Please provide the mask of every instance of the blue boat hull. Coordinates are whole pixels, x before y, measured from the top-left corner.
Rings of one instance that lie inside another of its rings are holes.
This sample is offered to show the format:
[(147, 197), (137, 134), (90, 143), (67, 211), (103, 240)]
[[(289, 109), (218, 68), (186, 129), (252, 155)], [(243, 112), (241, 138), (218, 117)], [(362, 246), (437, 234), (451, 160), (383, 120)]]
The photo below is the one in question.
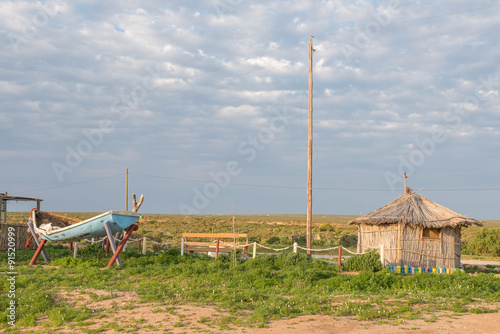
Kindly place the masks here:
[(89, 219), (57, 230), (46, 232), (38, 229), (37, 232), (41, 234), (41, 238), (50, 241), (77, 241), (85, 239), (102, 237), (107, 236), (104, 224), (104, 222), (108, 222), (113, 234), (129, 227), (139, 219), (140, 215), (139, 213), (128, 211), (110, 211)]

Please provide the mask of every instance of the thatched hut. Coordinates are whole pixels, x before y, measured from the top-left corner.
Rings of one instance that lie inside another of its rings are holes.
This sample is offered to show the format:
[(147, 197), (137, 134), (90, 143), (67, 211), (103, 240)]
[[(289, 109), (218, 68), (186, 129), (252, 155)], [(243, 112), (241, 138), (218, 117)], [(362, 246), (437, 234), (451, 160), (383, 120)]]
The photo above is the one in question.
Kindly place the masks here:
[(358, 225), (358, 252), (364, 252), (373, 249), (381, 249), (380, 245), (383, 245), (383, 260), (385, 266), (400, 266), (407, 265), (411, 267), (440, 268), (456, 268), (460, 267), (461, 241), (461, 228), (473, 225), (483, 226), (480, 221), (466, 217), (436, 203), (421, 195), (416, 194), (409, 188), (405, 186), (405, 193), (401, 196), (388, 204), (377, 210), (348, 222), (352, 225)]

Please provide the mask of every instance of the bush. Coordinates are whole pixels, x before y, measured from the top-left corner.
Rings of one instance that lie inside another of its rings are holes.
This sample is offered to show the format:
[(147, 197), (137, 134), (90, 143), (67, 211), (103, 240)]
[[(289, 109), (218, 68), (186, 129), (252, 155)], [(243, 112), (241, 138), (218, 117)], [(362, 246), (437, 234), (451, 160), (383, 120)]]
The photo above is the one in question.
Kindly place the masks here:
[(280, 238), (276, 236), (274, 236), (270, 238), (265, 242), (268, 244), (275, 244), (280, 242)]
[(101, 243), (95, 243), (86, 246), (78, 251), (78, 255), (80, 255), (84, 258), (91, 259), (98, 259), (103, 257), (106, 255), (103, 249), (103, 247)]
[(344, 247), (353, 247), (357, 245), (358, 241), (358, 236), (356, 235), (343, 235), (340, 239), (339, 244), (343, 246)]
[(365, 254), (357, 255), (353, 256), (347, 259), (342, 265), (342, 270), (349, 271), (367, 271), (376, 272), (381, 270), (384, 268), (380, 262), (380, 257), (378, 253), (374, 252), (370, 252)]
[(324, 232), (325, 231), (333, 231), (334, 229), (334, 227), (329, 223), (324, 223), (319, 226), (319, 230)]
[(292, 243), (296, 243), (301, 246), (305, 246), (307, 243), (307, 236), (305, 235), (293, 235), (292, 238)]
[(487, 229), (485, 228), (475, 233), (471, 240), (462, 242), (462, 253), (469, 255), (487, 255), (500, 256), (500, 228), (492, 229)]

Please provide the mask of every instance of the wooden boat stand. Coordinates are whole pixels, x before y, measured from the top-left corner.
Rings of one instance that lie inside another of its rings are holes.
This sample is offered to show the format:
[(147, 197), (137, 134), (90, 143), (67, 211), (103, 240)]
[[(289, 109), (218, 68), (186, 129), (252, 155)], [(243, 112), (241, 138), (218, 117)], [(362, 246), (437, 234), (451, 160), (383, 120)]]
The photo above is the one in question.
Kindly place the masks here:
[[(122, 265), (121, 259), (119, 257), (120, 252), (122, 251), (126, 243), (130, 237), (133, 231), (138, 229), (138, 224), (132, 224), (128, 229), (126, 234), (117, 248), (109, 224), (106, 220), (104, 223), (107, 235), (107, 246), (106, 253), (108, 253), (108, 245), (110, 245), (114, 253), (106, 268), (111, 267), (116, 260), (117, 265)], [(32, 235), (38, 246), (38, 247), (30, 262), (30, 266), (35, 264), (40, 254), (42, 254), (44, 258), (45, 262), (50, 262), (50, 259), (44, 248), (47, 240), (41, 238), (35, 231), (33, 227), (33, 223), (28, 221), (28, 226)]]

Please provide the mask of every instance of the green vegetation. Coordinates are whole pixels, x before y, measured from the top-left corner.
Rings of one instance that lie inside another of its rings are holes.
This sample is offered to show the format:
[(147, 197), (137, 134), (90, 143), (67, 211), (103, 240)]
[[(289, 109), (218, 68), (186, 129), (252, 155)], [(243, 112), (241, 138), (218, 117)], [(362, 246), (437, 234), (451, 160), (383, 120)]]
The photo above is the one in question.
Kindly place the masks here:
[(496, 256), (500, 257), (500, 228), (485, 228), (479, 230), (475, 232), (471, 239), (462, 241), (462, 250), (463, 254), (473, 255), (477, 255), (479, 254), (483, 255)]
[(342, 269), (346, 271), (367, 271), (376, 272), (384, 269), (380, 261), (380, 255), (375, 252), (370, 252), (365, 254), (353, 256), (348, 258), (342, 265)]
[[(388, 321), (417, 318), (432, 319), (435, 311), (449, 311), (461, 314), (472, 312), (490, 312), (482, 303), (500, 302), (500, 280), (491, 274), (480, 274), (473, 276), (460, 272), (449, 275), (419, 274), (411, 275), (399, 275), (379, 267), (377, 255), (373, 253), (351, 258), (343, 264), (343, 269), (352, 270), (371, 267), (358, 275), (341, 274), (335, 264), (310, 258), (300, 253), (282, 252), (278, 255), (265, 255), (249, 260), (239, 259), (235, 267), (230, 259), (218, 261), (206, 256), (181, 256), (178, 250), (142, 255), (135, 249), (129, 248), (121, 255), (124, 267), (102, 270), (109, 260), (101, 249), (90, 244), (77, 260), (69, 256), (59, 257), (64, 249), (48, 247), (49, 256), (56, 258), (48, 267), (25, 266), (34, 251), (18, 251), (18, 275), (16, 279), (17, 327), (33, 326), (37, 320), (46, 317), (44, 326), (53, 330), (62, 328), (69, 323), (83, 327), (112, 311), (90, 307), (86, 303), (76, 306), (75, 301), (65, 300), (60, 296), (78, 290), (89, 302), (108, 299), (113, 300), (119, 291), (134, 291), (139, 298), (134, 303), (125, 305), (122, 309), (131, 309), (142, 303), (169, 306), (188, 304), (213, 306), (230, 311), (219, 327), (243, 326), (248, 327), (265, 325), (270, 320), (303, 315), (322, 314), (336, 316), (350, 315), (363, 319), (384, 319)], [(1, 328), (10, 329), (6, 322), (6, 311), (9, 300), (7, 296), (8, 285), (3, 281), (0, 305)], [(0, 262), (2, 267), (6, 267), (6, 255), (1, 253)], [(177, 319), (177, 326), (189, 326), (181, 319)], [(141, 329), (145, 324), (138, 320), (134, 326)], [(98, 296), (93, 291), (107, 291)], [(208, 318), (202, 318), (200, 322), (209, 323)], [(159, 307), (154, 312), (162, 312)]]
[[(120, 310), (129, 312), (142, 305), (151, 305), (157, 319), (169, 319), (170, 323), (187, 331), (202, 331), (196, 325), (213, 332), (240, 327), (262, 327), (271, 320), (306, 315), (354, 316), (360, 319), (378, 319), (383, 322), (397, 324), (403, 319), (421, 318), (427, 321), (434, 321), (446, 311), (455, 315), (470, 313), (497, 312), (500, 299), (500, 279), (493, 276), (498, 273), (491, 268), (474, 276), (461, 272), (446, 275), (424, 274), (401, 275), (382, 268), (376, 253), (354, 256), (345, 261), (340, 269), (335, 263), (309, 258), (301, 251), (296, 254), (290, 250), (274, 254), (260, 255), (254, 259), (232, 261), (231, 256), (220, 254), (218, 261), (206, 256), (180, 256), (179, 250), (151, 246), (145, 256), (133, 245), (120, 255), (124, 266), (102, 270), (109, 260), (99, 243), (80, 248), (78, 258), (74, 259), (68, 247), (58, 244), (49, 244), (46, 248), (52, 260), (47, 266), (28, 266), (34, 251), (16, 251), (16, 328), (12, 329), (6, 322), (9, 286), (5, 279), (0, 284), (0, 329), (10, 332), (41, 324), (43, 331), (53, 332), (57, 330), (72, 331), (76, 328), (89, 333), (97, 333), (112, 329), (119, 332), (134, 332), (162, 327), (143, 318), (125, 324), (106, 322), (95, 325)], [(158, 242), (179, 241), (182, 232), (232, 232), (232, 216), (190, 216), (145, 215), (132, 238), (146, 236)], [(305, 247), (305, 216), (291, 215), (253, 215), (237, 217), (236, 233), (249, 233), (251, 241), (262, 242), (274, 248), (291, 245), (294, 240)], [(313, 230), (315, 248), (335, 246), (340, 243), (346, 247), (356, 247), (356, 227), (347, 226), (348, 216), (315, 216)], [(494, 241), (500, 234), (497, 226), (488, 225), (486, 229), (464, 229), (464, 252), (494, 254), (496, 250)], [(177, 310), (178, 305), (209, 306), (227, 313), (217, 318), (206, 316), (192, 322)], [(0, 255), (0, 270), (7, 272), (7, 253)], [(125, 302), (118, 297), (124, 293), (133, 294), (135, 299)], [(75, 213), (70, 216), (82, 219), (92, 217), (92, 213)], [(358, 275), (343, 274), (341, 271), (360, 271)], [(112, 304), (108, 309), (99, 305), (106, 301)]]

